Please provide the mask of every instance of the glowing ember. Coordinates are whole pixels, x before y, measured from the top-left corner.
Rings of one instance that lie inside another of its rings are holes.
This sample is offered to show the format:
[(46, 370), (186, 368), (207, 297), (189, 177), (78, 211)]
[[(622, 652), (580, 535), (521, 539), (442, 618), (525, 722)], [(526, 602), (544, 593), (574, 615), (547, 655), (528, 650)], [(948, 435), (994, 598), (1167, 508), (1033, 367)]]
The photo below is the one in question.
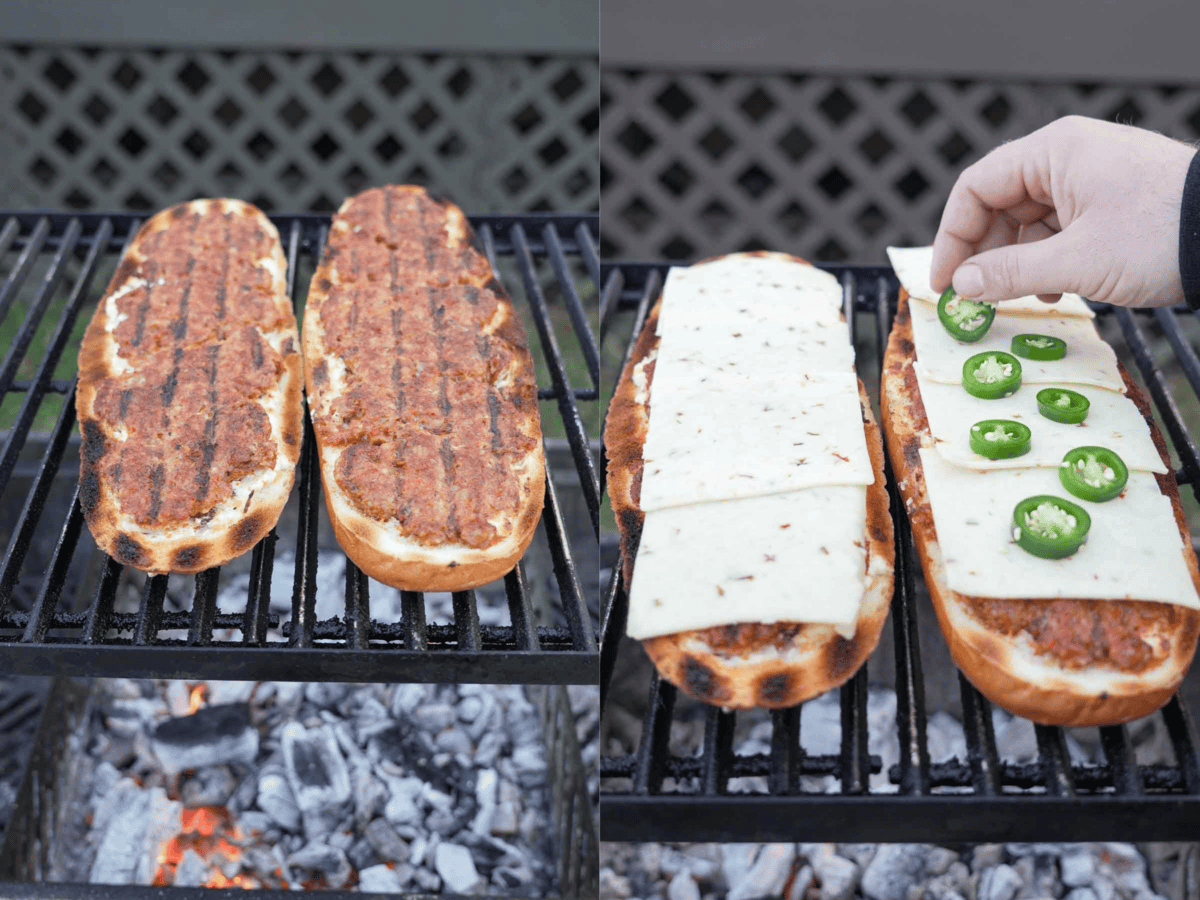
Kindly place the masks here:
[[(167, 841), (159, 852), (158, 865), (153, 884), (159, 886), (168, 886), (174, 883), (175, 872), (186, 851), (190, 849), (207, 861), (216, 863), (220, 860), (239, 861), (242, 854), (239, 844), (244, 840), (242, 833), (233, 823), (231, 814), (225, 807), (200, 807), (182, 810), (180, 833)], [(218, 871), (204, 886), (209, 887), (236, 887), (251, 889), (262, 887), (262, 883), (254, 877), (241, 873), (230, 878)]]
[(194, 714), (207, 700), (209, 693), (209, 689), (206, 683), (201, 682), (192, 686), (189, 696), (188, 715)]

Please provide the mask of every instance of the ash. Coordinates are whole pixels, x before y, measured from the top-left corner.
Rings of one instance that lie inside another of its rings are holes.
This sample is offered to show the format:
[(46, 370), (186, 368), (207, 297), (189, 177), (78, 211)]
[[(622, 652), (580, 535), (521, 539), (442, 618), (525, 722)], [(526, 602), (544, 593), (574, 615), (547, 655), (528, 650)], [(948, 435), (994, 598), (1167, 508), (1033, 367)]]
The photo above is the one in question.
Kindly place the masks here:
[[(97, 883), (358, 889), (362, 890), (545, 895), (554, 889), (555, 851), (548, 812), (550, 788), (539, 713), (520, 686), (247, 682), (112, 681), (102, 682), (79, 774), (75, 834), (58, 843), (64, 853), (54, 880), (87, 880)], [(577, 722), (591, 722), (590, 704), (579, 697)]]

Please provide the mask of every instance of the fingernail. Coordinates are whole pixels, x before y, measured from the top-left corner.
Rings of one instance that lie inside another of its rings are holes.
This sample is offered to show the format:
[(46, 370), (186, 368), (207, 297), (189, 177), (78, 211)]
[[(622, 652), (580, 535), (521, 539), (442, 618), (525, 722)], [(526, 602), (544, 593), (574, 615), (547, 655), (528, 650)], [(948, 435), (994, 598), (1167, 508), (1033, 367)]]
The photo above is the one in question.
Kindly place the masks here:
[(957, 293), (961, 296), (969, 298), (974, 298), (982, 295), (984, 287), (982, 273), (979, 267), (973, 264), (964, 264), (957, 269), (953, 276), (953, 285)]

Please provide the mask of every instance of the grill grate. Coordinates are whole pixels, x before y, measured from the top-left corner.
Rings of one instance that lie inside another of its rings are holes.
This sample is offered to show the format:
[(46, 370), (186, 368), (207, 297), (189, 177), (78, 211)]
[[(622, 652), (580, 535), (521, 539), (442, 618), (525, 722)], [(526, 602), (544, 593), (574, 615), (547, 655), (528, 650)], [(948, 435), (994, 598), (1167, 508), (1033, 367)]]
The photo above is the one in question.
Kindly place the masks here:
[[(770, 753), (739, 755), (732, 750), (737, 714), (706, 706), (703, 737), (698, 756), (678, 756), (668, 749), (678, 691), (654, 674), (639, 744), (632, 755), (602, 757), (601, 827), (606, 840), (956, 842), (1020, 840), (1182, 840), (1191, 838), (1200, 815), (1200, 769), (1196, 733), (1188, 710), (1178, 695), (1160, 712), (1177, 764), (1138, 766), (1127, 726), (1099, 728), (1104, 764), (1071, 764), (1063, 728), (1036, 726), (1037, 762), (1013, 763), (999, 759), (989, 702), (959, 674), (967, 759), (931, 763), (927, 739), (927, 713), (917, 623), (916, 563), (911, 533), (889, 464), (887, 478), (896, 533), (895, 591), (891, 609), (900, 761), (886, 772), (897, 793), (870, 792), (869, 775), (882, 771), (882, 760), (868, 751), (866, 666), (840, 690), (841, 742), (837, 755), (806, 755), (799, 742), (802, 706), (773, 712)], [(1165, 334), (1193, 391), (1200, 397), (1200, 361), (1182, 329), (1184, 307), (1138, 314), (1096, 305), (1100, 319), (1114, 318), (1183, 465), (1175, 477), (1200, 497), (1200, 454), (1159, 364), (1151, 353), (1143, 326), (1153, 319)], [(878, 375), (897, 300), (898, 284), (889, 267), (836, 265), (822, 266), (840, 279), (860, 372)], [(620, 310), (632, 311), (636, 336), (664, 280), (666, 265), (616, 263), (605, 266), (599, 332), (603, 342)], [(629, 608), (618, 564), (606, 591), (601, 648), (601, 702), (604, 709)], [(811, 775), (838, 777), (840, 794), (804, 792), (799, 778)], [(729, 788), (730, 778), (766, 776), (766, 789)]]
[[(600, 490), (586, 428), (580, 406), (598, 401), (598, 354), (586, 312), (587, 283), (599, 284), (595, 215), (488, 215), (471, 219), (493, 267), (521, 308), (521, 293), (504, 272), (516, 267), (551, 383), (538, 396), (556, 403), (573, 467), (548, 468), (542, 529), (554, 578), (555, 608), (544, 611), (520, 564), (503, 579), (511, 625), (481, 625), (475, 591), (454, 593), (451, 624), (428, 624), (421, 593), (401, 592), (402, 615), (395, 622), (372, 619), (368, 578), (347, 562), (344, 615), (316, 619), (319, 471), (309, 422), (297, 472), (298, 516), (290, 618), (270, 611), (271, 583), (289, 574), (274, 571), (280, 534), (274, 529), (252, 552), (245, 609), (221, 610), (217, 605), (220, 570), (195, 575), (190, 610), (167, 610), (168, 586), (186, 584), (186, 576), (148, 577), (135, 613), (116, 610), (122, 566), (103, 556), (89, 601), (69, 610), (79, 579), (74, 573), (98, 555), (84, 526), (76, 488), (61, 526), (45, 513), (53, 489), (75, 478), (66, 460), (78, 452), (74, 410), (75, 365), (64, 353), (106, 285), (97, 272), (110, 271), (140, 224), (130, 215), (0, 212), (0, 334), (13, 335), (0, 367), (0, 390), (7, 432), (0, 431), (0, 494), (6, 505), (0, 528), (12, 530), (0, 567), (0, 658), (10, 673), (209, 679), (555, 683), (594, 683), (597, 655), (596, 638), (574, 557), (584, 548), (571, 546), (570, 530), (598, 532)], [(328, 234), (327, 216), (275, 216), (288, 260), (287, 288), (298, 313), (308, 278)], [(42, 447), (29, 438), (35, 422), (54, 395), (64, 399)], [(581, 492), (592, 529), (560, 499), (557, 481)], [(587, 386), (574, 386), (561, 345), (571, 342), (571, 355), (585, 358)], [(572, 327), (556, 326), (547, 297), (552, 288), (563, 301)], [(30, 468), (31, 486), (21, 499), (11, 482), (19, 464)], [(29, 557), (54, 542), (43, 572)], [(14, 601), (21, 588), (34, 596), (26, 610)], [(219, 631), (240, 630), (240, 639), (229, 640)], [(538, 624), (547, 614), (566, 624)]]

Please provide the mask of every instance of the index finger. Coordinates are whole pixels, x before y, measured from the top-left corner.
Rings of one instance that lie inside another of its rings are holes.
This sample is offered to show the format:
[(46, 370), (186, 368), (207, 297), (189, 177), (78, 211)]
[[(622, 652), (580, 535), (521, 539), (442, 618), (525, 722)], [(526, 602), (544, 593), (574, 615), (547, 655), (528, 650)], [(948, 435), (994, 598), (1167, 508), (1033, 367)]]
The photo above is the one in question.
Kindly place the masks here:
[(954, 271), (976, 252), (976, 244), (989, 233), (998, 214), (1004, 214), (1022, 224), (1032, 223), (1053, 210), (1041, 133), (1035, 132), (997, 148), (962, 172), (950, 193), (934, 240), (930, 279), (936, 291), (949, 287)]

